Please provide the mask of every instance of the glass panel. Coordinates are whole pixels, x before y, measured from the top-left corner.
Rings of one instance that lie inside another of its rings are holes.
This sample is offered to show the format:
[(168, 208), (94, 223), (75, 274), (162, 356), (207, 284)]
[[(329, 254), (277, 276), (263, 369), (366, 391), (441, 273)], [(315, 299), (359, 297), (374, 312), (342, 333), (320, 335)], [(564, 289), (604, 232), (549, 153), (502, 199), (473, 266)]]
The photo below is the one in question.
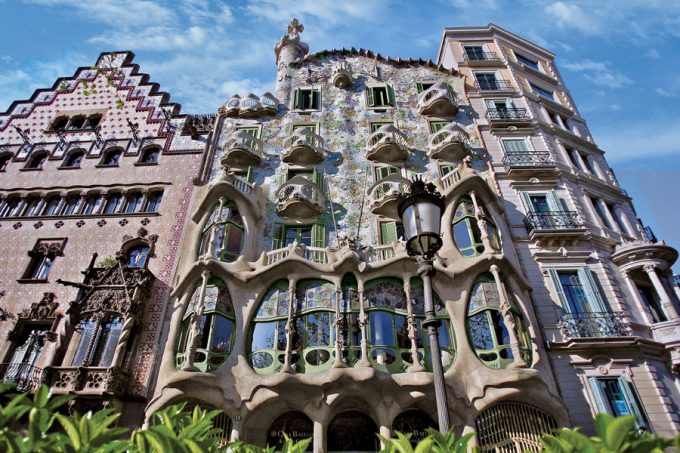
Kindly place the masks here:
[(276, 322), (259, 322), (255, 324), (253, 332), (251, 350), (255, 351), (263, 349), (273, 349), (275, 340), (276, 328)]
[(285, 351), (286, 347), (287, 340), (286, 327), (287, 321), (283, 320), (279, 320), (277, 324), (277, 349), (281, 351)]
[(146, 261), (149, 251), (149, 247), (145, 246), (137, 246), (130, 249), (129, 255), (128, 266), (133, 267), (143, 267)]
[(580, 280), (576, 271), (559, 271), (558, 274), (560, 282), (567, 300), (568, 308), (571, 313), (587, 313), (591, 311), (585, 293), (582, 283)]
[(215, 315), (215, 319), (212, 334), (211, 332), (210, 348), (210, 352), (215, 353), (228, 353), (231, 349), (232, 334), (234, 329), (234, 322), (231, 320), (219, 315)]
[(494, 348), (495, 344), (492, 336), (488, 318), (486, 313), (482, 312), (468, 318), (468, 322), (473, 348), (479, 350), (485, 350)]
[(409, 332), (407, 319), (405, 316), (395, 315), (395, 322), (397, 347), (405, 349), (409, 349), (411, 345), (410, 340), (408, 336)]
[(322, 346), (329, 346), (331, 341), (330, 324), (330, 313), (326, 312), (317, 312), (305, 316), (296, 320), (297, 330), (301, 337), (305, 347)]
[(75, 333), (78, 337), (78, 341), (75, 354), (71, 362), (71, 366), (80, 366), (87, 365), (83, 363), (88, 350), (88, 346), (95, 332), (96, 324), (94, 320), (84, 320), (79, 323), (75, 330)]
[(101, 327), (99, 336), (95, 350), (91, 362), (92, 366), (108, 367), (112, 365), (112, 361), (118, 342), (121, 333), (122, 325), (122, 321), (118, 318), (108, 322), (104, 323)]
[(488, 312), (492, 323), (496, 339), (498, 345), (508, 345), (510, 341), (509, 333), (505, 324), (504, 319), (500, 312), (496, 310), (489, 310)]
[(548, 203), (546, 195), (528, 195), (533, 208), (534, 212), (539, 213), (546, 213), (551, 211)]
[(242, 230), (234, 225), (229, 225), (226, 244), (225, 248), (222, 255), (224, 261), (234, 261), (240, 255), (243, 236), (243, 230)]
[(598, 379), (598, 383), (606, 396), (614, 416), (632, 415), (629, 409), (624, 395), (617, 379)]
[(369, 313), (370, 337), (371, 345), (395, 346), (394, 329), (394, 322), (393, 315), (389, 313), (381, 311), (373, 311)]

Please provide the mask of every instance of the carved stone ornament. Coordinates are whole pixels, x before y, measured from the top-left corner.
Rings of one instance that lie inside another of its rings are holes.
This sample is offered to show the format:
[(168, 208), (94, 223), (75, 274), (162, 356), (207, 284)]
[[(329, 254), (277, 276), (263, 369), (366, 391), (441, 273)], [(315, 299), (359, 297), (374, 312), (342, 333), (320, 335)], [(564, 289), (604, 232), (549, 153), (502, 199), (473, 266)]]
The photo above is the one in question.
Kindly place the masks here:
[(79, 220), (76, 224), (77, 227), (80, 228), (84, 225), (85, 225), (85, 221), (81, 220)]
[(13, 224), (13, 228), (16, 229), (18, 229), (22, 227), (22, 223), (20, 222), (16, 222), (18, 223)]
[(45, 255), (61, 256), (65, 242), (62, 238), (58, 240), (40, 240), (36, 245), (33, 251), (36, 254), (41, 255)]
[(39, 302), (33, 303), (29, 309), (27, 309), (20, 313), (20, 317), (35, 320), (44, 320), (52, 317), (59, 305), (56, 301), (56, 297), (54, 293), (49, 292), (45, 292), (42, 298)]

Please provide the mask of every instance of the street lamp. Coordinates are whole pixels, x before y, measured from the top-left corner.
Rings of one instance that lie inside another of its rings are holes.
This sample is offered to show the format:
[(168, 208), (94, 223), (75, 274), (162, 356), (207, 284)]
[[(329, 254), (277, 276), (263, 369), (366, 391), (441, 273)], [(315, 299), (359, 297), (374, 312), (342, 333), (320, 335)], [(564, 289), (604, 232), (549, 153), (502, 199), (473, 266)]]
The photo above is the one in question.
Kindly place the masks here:
[(398, 212), (403, 224), (407, 241), (406, 246), (408, 255), (414, 257), (418, 265), (417, 272), (423, 281), (425, 318), (422, 324), (426, 329), (429, 339), (439, 426), (440, 433), (449, 432), (450, 426), (447, 397), (445, 387), (438, 333), (438, 329), (442, 324), (440, 320), (436, 318), (433, 301), (431, 279), (435, 272), (433, 264), (435, 254), (442, 246), (442, 240), (440, 234), (442, 213), (444, 209), (444, 197), (438, 193), (435, 187), (432, 183), (425, 184), (421, 178), (413, 177), (409, 187), (409, 193), (398, 194)]

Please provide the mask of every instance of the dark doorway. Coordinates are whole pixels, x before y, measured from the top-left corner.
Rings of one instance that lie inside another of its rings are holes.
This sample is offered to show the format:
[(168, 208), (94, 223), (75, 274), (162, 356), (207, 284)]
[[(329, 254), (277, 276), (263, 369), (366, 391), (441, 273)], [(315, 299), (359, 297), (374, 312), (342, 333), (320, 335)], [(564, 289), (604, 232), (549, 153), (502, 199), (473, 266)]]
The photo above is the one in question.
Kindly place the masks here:
[(329, 452), (374, 452), (379, 450), (379, 443), (377, 435), (378, 429), (376, 425), (370, 417), (358, 411), (347, 411), (336, 416), (329, 425), (327, 431), (327, 448)]
[[(281, 450), (285, 442), (284, 433), (295, 442), (300, 441), (304, 439), (313, 437), (313, 422), (304, 413), (297, 411), (291, 411), (281, 415), (271, 424), (267, 434), (267, 445), (273, 447), (277, 450)], [(310, 443), (306, 451), (312, 451), (312, 443)]]
[(392, 431), (394, 432), (398, 431), (406, 435), (411, 434), (410, 441), (411, 445), (414, 446), (428, 435), (427, 428), (437, 428), (435, 422), (425, 413), (417, 409), (412, 409), (401, 413), (394, 420), (392, 426)]

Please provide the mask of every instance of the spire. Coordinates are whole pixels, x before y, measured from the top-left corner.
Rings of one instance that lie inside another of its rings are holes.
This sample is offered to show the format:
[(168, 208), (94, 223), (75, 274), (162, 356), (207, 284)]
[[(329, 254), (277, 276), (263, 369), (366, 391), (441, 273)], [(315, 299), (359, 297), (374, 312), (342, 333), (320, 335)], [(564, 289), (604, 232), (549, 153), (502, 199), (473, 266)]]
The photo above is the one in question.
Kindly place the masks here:
[(300, 33), (304, 31), (304, 26), (294, 17), (287, 28), (288, 34), (282, 36), (279, 43), (273, 48), (276, 56), (276, 65), (287, 65), (293, 62), (301, 59), (306, 56), (309, 50), (309, 46), (300, 40)]

